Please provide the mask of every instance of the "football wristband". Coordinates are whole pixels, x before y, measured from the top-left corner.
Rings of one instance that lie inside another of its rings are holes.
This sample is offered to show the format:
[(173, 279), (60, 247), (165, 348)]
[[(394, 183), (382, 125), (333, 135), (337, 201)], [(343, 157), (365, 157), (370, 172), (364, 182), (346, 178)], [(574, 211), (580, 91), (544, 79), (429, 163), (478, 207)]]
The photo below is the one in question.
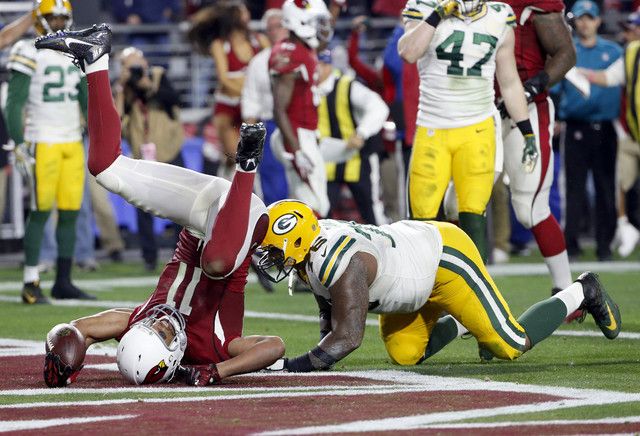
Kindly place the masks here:
[[(309, 352), (297, 357), (285, 360), (285, 366), (288, 371), (293, 372), (310, 372), (314, 370), (328, 369), (330, 367), (337, 361), (334, 357), (327, 353), (318, 346), (317, 346)], [(310, 354), (313, 354), (316, 358), (322, 362), (322, 365), (316, 367), (311, 360)]]
[(531, 135), (533, 134), (533, 130), (529, 119), (527, 119), (516, 123), (517, 126), (523, 136)]
[(435, 28), (440, 22), (442, 18), (441, 17), (436, 11), (433, 11), (424, 21), (428, 24)]

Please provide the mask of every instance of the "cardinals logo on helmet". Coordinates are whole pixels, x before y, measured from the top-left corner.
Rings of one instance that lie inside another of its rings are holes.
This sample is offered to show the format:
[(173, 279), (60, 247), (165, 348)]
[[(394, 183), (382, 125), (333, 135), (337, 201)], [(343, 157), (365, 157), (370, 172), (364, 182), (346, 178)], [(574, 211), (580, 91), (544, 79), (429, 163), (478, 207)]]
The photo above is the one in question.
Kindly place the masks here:
[(162, 360), (148, 372), (142, 384), (152, 384), (157, 382), (163, 378), (168, 368), (164, 360)]
[(295, 5), (300, 8), (303, 9), (309, 9), (311, 6), (308, 0), (294, 0)]

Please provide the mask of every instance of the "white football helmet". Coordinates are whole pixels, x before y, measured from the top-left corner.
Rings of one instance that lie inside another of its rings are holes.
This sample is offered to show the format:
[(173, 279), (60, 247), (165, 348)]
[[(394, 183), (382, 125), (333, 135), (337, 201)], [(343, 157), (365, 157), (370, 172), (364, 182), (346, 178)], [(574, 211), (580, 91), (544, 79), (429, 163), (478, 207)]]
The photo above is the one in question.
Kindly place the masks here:
[(327, 7), (323, 0), (287, 0), (282, 7), (283, 15), (283, 26), (289, 30), (301, 39), (310, 47), (314, 49), (318, 47), (320, 41), (327, 42), (332, 37), (333, 33), (331, 25), (331, 16)]
[(144, 319), (134, 324), (126, 334), (121, 339), (117, 349), (117, 364), (120, 372), (127, 381), (138, 385), (169, 381), (173, 376), (180, 363), (187, 345), (187, 340), (184, 317), (174, 308), (167, 305), (159, 305), (150, 310)]

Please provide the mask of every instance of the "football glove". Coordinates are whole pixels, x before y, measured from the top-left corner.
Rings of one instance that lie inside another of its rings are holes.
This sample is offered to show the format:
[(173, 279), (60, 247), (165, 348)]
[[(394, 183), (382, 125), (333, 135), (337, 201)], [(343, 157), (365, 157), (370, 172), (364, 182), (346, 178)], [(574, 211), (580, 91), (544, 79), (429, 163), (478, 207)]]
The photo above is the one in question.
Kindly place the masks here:
[(43, 373), (45, 382), (48, 387), (63, 387), (74, 382), (84, 365), (77, 369), (72, 368), (61, 361), (59, 356), (50, 350), (45, 357), (44, 369)]
[(536, 138), (535, 134), (528, 134), (524, 135), (525, 143), (522, 159), (523, 169), (528, 173), (532, 173), (535, 168), (538, 158), (538, 154), (536, 144)]
[(182, 372), (187, 384), (191, 386), (197, 386), (202, 387), (218, 383), (221, 379), (218, 372), (216, 365), (212, 363), (207, 365), (186, 365), (181, 367), (180, 372)]
[(458, 8), (458, 2), (455, 0), (440, 0), (434, 9), (435, 12), (443, 19), (453, 14)]
[(33, 156), (33, 149), (24, 143), (16, 145), (12, 142), (11, 143), (3, 145), (3, 149), (12, 153), (14, 157), (14, 165), (25, 179), (30, 180), (33, 178), (35, 159)]
[(525, 81), (523, 85), (525, 91), (525, 95), (528, 103), (531, 103), (536, 96), (541, 93), (544, 92), (549, 82), (549, 76), (546, 72), (542, 71), (535, 76)]

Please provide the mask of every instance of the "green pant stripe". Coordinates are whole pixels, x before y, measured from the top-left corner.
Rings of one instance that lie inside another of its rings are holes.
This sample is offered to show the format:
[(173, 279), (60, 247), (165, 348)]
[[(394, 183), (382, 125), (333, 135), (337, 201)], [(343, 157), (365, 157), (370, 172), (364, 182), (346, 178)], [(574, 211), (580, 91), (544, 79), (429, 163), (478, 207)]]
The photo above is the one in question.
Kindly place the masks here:
[(511, 321), (508, 310), (504, 306), (499, 298), (493, 285), (488, 281), (483, 273), (476, 263), (465, 255), (465, 254), (456, 249), (449, 246), (443, 246), (443, 252), (460, 259), (473, 270), (482, 281), (488, 290), (492, 298), (495, 302), (504, 317), (509, 328), (524, 338), (526, 336), (524, 332), (517, 328), (515, 324)]

